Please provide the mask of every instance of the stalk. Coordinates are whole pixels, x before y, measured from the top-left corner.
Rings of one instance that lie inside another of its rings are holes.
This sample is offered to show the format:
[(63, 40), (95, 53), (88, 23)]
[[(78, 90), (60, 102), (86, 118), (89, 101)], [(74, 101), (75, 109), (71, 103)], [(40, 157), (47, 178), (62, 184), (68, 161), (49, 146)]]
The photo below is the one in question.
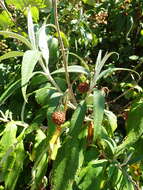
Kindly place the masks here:
[(68, 87), (69, 94), (71, 99), (72, 100), (74, 105), (77, 105), (77, 103), (73, 92), (71, 82), (70, 84), (70, 79), (68, 71), (68, 61), (64, 46), (64, 44), (61, 36), (59, 24), (58, 19), (57, 3), (57, 0), (52, 0), (54, 11), (55, 27), (56, 25), (59, 41), (61, 49), (62, 56), (63, 58), (63, 66), (65, 71), (65, 75)]

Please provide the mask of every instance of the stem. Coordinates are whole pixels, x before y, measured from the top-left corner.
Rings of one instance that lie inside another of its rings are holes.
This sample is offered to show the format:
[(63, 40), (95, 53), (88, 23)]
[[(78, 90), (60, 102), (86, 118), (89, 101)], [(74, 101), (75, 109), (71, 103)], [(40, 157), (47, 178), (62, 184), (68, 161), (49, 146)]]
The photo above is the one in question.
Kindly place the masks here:
[(55, 86), (57, 90), (61, 93), (63, 93), (57, 84), (52, 77), (50, 73), (48, 68), (46, 68), (43, 62), (42, 57), (39, 61), (40, 65), (42, 68), (44, 72), (46, 77), (47, 77), (48, 80), (51, 80), (49, 81), (53, 84), (54, 88)]
[(77, 103), (73, 92), (71, 82), (70, 84), (70, 79), (68, 71), (68, 67), (67, 56), (65, 50), (63, 41), (61, 36), (59, 24), (58, 19), (57, 3), (57, 0), (52, 0), (54, 9), (54, 13), (55, 25), (57, 29), (58, 36), (61, 48), (61, 51), (63, 59), (63, 66), (65, 70), (65, 75), (67, 83), (70, 96), (70, 97), (75, 105), (77, 105)]

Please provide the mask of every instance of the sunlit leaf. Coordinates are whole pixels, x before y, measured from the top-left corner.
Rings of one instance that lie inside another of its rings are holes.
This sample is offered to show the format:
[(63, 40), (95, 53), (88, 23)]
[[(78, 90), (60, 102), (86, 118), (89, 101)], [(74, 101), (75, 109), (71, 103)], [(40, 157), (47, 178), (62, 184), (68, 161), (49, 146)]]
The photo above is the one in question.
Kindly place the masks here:
[(32, 48), (35, 49), (36, 49), (36, 42), (35, 38), (34, 27), (31, 13), (30, 9), (28, 9), (28, 34), (30, 41), (32, 45)]
[(96, 139), (101, 137), (101, 129), (103, 117), (105, 104), (105, 99), (101, 92), (101, 91), (95, 89), (94, 91), (93, 106), (93, 112), (94, 110), (93, 114), (94, 120), (93, 119), (94, 123), (94, 140), (96, 140)]
[(30, 42), (24, 37), (16, 33), (8, 31), (0, 31), (0, 35), (4, 35), (6, 37), (11, 38), (15, 38), (22, 42), (26, 45), (27, 45), (27, 48), (28, 46), (31, 50), (32, 47)]
[(0, 25), (3, 29), (7, 29), (9, 27), (13, 26), (14, 24), (11, 19), (10, 16), (11, 15), (10, 12), (8, 16), (7, 10), (6, 12), (5, 10), (1, 12), (0, 17)]
[(46, 26), (42, 26), (41, 30), (40, 28), (39, 37), (39, 47), (42, 53), (43, 58), (44, 58), (47, 65), (48, 65), (49, 61), (49, 49), (47, 41), (47, 37), (46, 33), (45, 29), (46, 31)]
[(95, 189), (100, 190), (101, 188), (101, 186), (103, 178), (104, 168), (105, 168), (107, 163), (108, 163), (108, 161), (103, 159), (104, 160), (98, 160), (89, 162), (87, 166), (87, 167), (81, 169), (81, 172), (79, 174), (79, 180), (78, 178), (79, 182), (79, 189), (84, 190), (88, 190)]
[(23, 56), (24, 52), (14, 51), (10, 51), (10, 52), (3, 54), (5, 55), (0, 56), (0, 61), (14, 57), (16, 57)]
[[(81, 66), (75, 65), (71, 66), (68, 66), (68, 72), (77, 73), (82, 73), (88, 75), (90, 75), (90, 72), (88, 70)], [(64, 73), (65, 72), (64, 68), (61, 68), (51, 73), (53, 76), (53, 74)]]
[(41, 129), (40, 129), (35, 132), (37, 133), (36, 136), (35, 141), (36, 141), (33, 148), (32, 154), (32, 158), (34, 161), (34, 165), (32, 169), (32, 181), (31, 190), (34, 190), (41, 186), (42, 180), (46, 172), (48, 165), (48, 141), (46, 140), (46, 136)]
[(29, 50), (25, 52), (23, 57), (22, 64), (21, 74), (22, 76), (21, 81), (22, 89), (22, 93), (25, 101), (27, 102), (26, 93), (26, 91), (28, 84), (27, 84), (29, 81), (31, 79), (34, 68), (40, 57), (41, 53), (37, 50)]
[[(112, 112), (108, 110), (105, 110), (105, 114), (109, 123), (111, 129), (111, 133), (112, 135), (115, 130), (116, 130), (117, 126), (117, 119), (116, 115)], [(107, 125), (107, 127), (108, 127), (108, 126)]]
[(79, 160), (80, 151), (80, 142), (78, 138), (80, 132), (82, 128), (83, 122), (85, 116), (86, 110), (86, 105), (84, 101), (78, 106), (78, 107), (75, 111), (71, 121), (71, 129), (69, 133), (70, 133), (71, 138), (67, 138), (67, 140), (59, 150), (55, 162), (54, 160), (54, 164), (52, 174), (53, 175), (52, 182), (52, 190), (60, 190), (58, 189), (67, 190), (72, 190), (73, 181), (80, 163), (81, 164)]

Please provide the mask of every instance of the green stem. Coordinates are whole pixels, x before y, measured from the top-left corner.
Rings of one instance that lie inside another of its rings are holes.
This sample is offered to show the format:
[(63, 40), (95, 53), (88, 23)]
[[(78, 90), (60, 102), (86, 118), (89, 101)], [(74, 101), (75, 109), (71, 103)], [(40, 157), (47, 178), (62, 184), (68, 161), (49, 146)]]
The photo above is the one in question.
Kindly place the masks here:
[(48, 68), (46, 68), (43, 62), (42, 57), (39, 61), (40, 65), (42, 68), (44, 72), (46, 77), (47, 77), (48, 81), (49, 79), (50, 81), (57, 90), (61, 93), (63, 93), (57, 84), (52, 77), (50, 73)]

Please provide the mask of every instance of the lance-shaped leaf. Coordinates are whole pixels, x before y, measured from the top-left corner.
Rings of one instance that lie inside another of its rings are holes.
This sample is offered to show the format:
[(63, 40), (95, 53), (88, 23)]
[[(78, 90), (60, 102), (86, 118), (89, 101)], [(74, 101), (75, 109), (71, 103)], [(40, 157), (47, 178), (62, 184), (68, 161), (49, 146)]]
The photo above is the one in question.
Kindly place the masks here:
[(54, 163), (52, 178), (52, 190), (72, 190), (72, 185), (75, 177), (79, 162), (79, 156), (80, 150), (79, 145), (79, 141), (78, 139), (74, 139), (74, 141), (71, 139), (70, 139), (61, 147), (63, 148), (59, 149), (58, 154)]
[(23, 143), (22, 141), (18, 142), (16, 138), (17, 128), (17, 127), (14, 121), (10, 122), (6, 125), (4, 130), (3, 135), (0, 141), (0, 148), (1, 152), (0, 153), (0, 164), (1, 170), (0, 177), (2, 181), (4, 181), (5, 184), (5, 188), (8, 189), (14, 190), (20, 173), (21, 172), (23, 167), (23, 163), (25, 156)]
[(1, 150), (0, 155), (0, 159), (2, 159), (1, 162), (0, 160), (0, 164), (2, 164), (4, 160), (1, 158), (3, 158), (4, 154), (10, 149), (8, 148), (12, 148), (12, 144), (13, 146), (15, 142), (16, 144), (17, 139), (16, 141), (16, 137), (17, 127), (14, 122), (11, 122), (7, 123), (7, 124), (4, 130), (3, 135), (0, 141), (0, 148)]
[(86, 109), (85, 110), (86, 107), (85, 102), (81, 102), (78, 107), (75, 111), (72, 118), (71, 123), (71, 127), (70, 136), (59, 150), (55, 161), (54, 164), (52, 172), (52, 190), (72, 190), (72, 187), (77, 170), (79, 166), (80, 160), (79, 162), (80, 148), (80, 141), (78, 138), (79, 134), (81, 130), (85, 115)]
[(41, 54), (40, 53), (38, 50), (29, 50), (25, 52), (23, 57), (22, 64), (21, 72), (22, 78), (21, 77), (22, 93), (25, 101), (27, 102), (26, 93), (27, 85), (29, 84), (27, 84), (29, 81), (31, 79), (34, 68), (39, 59)]
[[(3, 167), (5, 171), (4, 170), (4, 175), (5, 185), (6, 189), (9, 189), (14, 190), (19, 176), (22, 171), (25, 157), (25, 154), (23, 142), (22, 140), (21, 142), (17, 144), (15, 149), (14, 152), (11, 153), (7, 160), (4, 164)], [(12, 165), (11, 162), (11, 158), (12, 160)]]
[(6, 36), (10, 38), (14, 38), (22, 42), (26, 45), (31, 49), (32, 47), (30, 42), (24, 37), (16, 33), (8, 31), (0, 31), (0, 35), (2, 35)]
[(36, 42), (35, 38), (34, 27), (31, 13), (30, 8), (28, 8), (28, 33), (30, 41), (32, 45), (32, 48), (35, 49), (36, 49)]
[(108, 130), (109, 135), (113, 135), (113, 132), (116, 130), (117, 126), (117, 119), (116, 115), (112, 112), (108, 110), (104, 110), (107, 120), (106, 122), (107, 122), (105, 126), (107, 127), (107, 132)]
[(47, 142), (46, 136), (41, 129), (38, 129), (37, 132), (35, 140), (36, 142), (33, 148), (31, 159), (34, 160), (34, 165), (32, 169), (32, 181), (31, 190), (34, 190), (41, 186), (42, 180), (46, 172), (48, 165), (48, 140)]
[[(88, 75), (90, 75), (90, 72), (88, 70), (81, 66), (75, 65), (71, 66), (68, 66), (68, 72), (78, 73), (82, 73)], [(64, 73), (65, 72), (64, 68), (61, 68), (51, 73), (53, 76), (53, 74)]]
[(105, 70), (102, 72), (101, 72), (99, 76), (98, 76), (96, 81), (100, 80), (101, 78), (106, 77), (112, 74), (117, 71), (127, 71), (135, 73), (138, 77), (139, 79), (140, 77), (140, 75), (135, 71), (131, 69), (123, 68), (110, 68), (106, 70)]
[(4, 104), (5, 102), (15, 91), (16, 90), (19, 88), (20, 88), (21, 84), (21, 80), (19, 80), (15, 82), (8, 87), (3, 93), (0, 97), (0, 105)]
[(95, 139), (100, 138), (101, 134), (101, 129), (102, 123), (104, 112), (105, 103), (105, 99), (103, 95), (100, 90), (96, 90), (95, 88), (94, 92), (93, 105), (93, 113), (94, 121), (93, 119), (94, 123), (94, 140), (97, 140)]
[(23, 56), (24, 52), (15, 51), (11, 51), (7, 53), (6, 53), (2, 56), (0, 56), (0, 62), (3, 60), (8, 59), (14, 57), (16, 57)]
[(47, 65), (48, 65), (49, 61), (49, 50), (47, 40), (46, 30), (45, 32), (46, 28), (46, 26), (42, 26), (39, 33), (39, 47), (42, 53), (43, 58), (44, 58)]
[(78, 106), (78, 107), (75, 111), (72, 117), (71, 121), (71, 125), (69, 133), (73, 138), (77, 138), (77, 136), (80, 132), (81, 131), (81, 127), (83, 123), (86, 111), (86, 105), (85, 101), (82, 101)]

